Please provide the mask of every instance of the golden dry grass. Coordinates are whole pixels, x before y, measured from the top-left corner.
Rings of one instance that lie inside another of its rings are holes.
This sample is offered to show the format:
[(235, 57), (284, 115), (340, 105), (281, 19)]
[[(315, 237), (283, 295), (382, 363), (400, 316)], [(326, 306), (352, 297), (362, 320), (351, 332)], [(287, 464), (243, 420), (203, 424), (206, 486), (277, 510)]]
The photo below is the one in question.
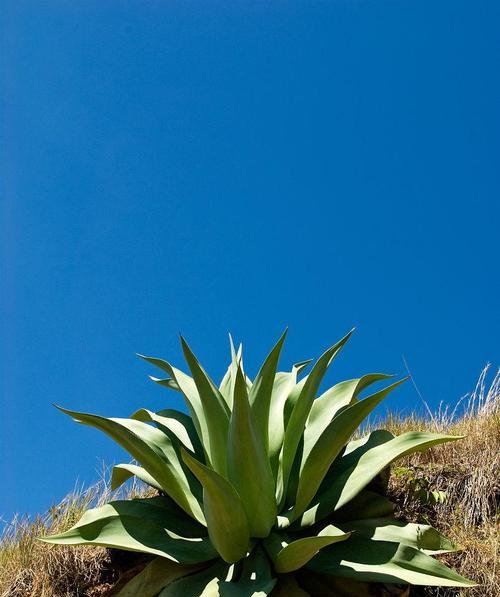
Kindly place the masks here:
[[(482, 373), (475, 391), (460, 401), (453, 411), (441, 408), (437, 413), (428, 412), (428, 417), (390, 415), (381, 425), (396, 434), (411, 430), (424, 430), (466, 436), (463, 440), (442, 445), (426, 452), (414, 454), (399, 461), (393, 466), (388, 491), (398, 506), (399, 516), (411, 521), (430, 522), (464, 549), (459, 552), (441, 557), (462, 574), (479, 582), (481, 587), (459, 591), (451, 589), (417, 589), (411, 594), (438, 597), (464, 596), (469, 597), (498, 597), (500, 593), (500, 577), (498, 567), (498, 520), (500, 424), (499, 402), (500, 392), (499, 372), (487, 386), (487, 367)], [(116, 581), (120, 567), (105, 548), (53, 546), (36, 541), (36, 537), (65, 530), (76, 521), (86, 508), (106, 503), (112, 496), (107, 482), (103, 481), (85, 491), (75, 491), (45, 515), (32, 520), (18, 517), (7, 526), (0, 543), (0, 597), (104, 597)], [(438, 490), (446, 492), (446, 502), (436, 505), (429, 504), (417, 490), (423, 488), (429, 492)], [(134, 485), (119, 497), (132, 497), (142, 490)]]
[(75, 490), (59, 504), (51, 509), (43, 516), (38, 516), (33, 520), (27, 517), (17, 517), (6, 526), (0, 544), (0, 597), (103, 597), (115, 583), (120, 574), (109, 550), (99, 547), (76, 547), (51, 545), (38, 541), (37, 537), (64, 531), (77, 522), (86, 509), (103, 505), (112, 499), (126, 499), (149, 493), (139, 484), (134, 484), (114, 492), (110, 490), (109, 483), (103, 474), (103, 479), (93, 486), (85, 490)]
[[(462, 548), (458, 553), (446, 555), (441, 558), (463, 575), (473, 579), (482, 585), (476, 588), (464, 589), (459, 593), (451, 589), (427, 591), (427, 594), (442, 597), (460, 594), (469, 597), (498, 597), (500, 593), (500, 573), (498, 561), (498, 501), (500, 493), (500, 373), (495, 374), (491, 383), (487, 386), (488, 366), (482, 372), (474, 392), (460, 401), (453, 411), (442, 409), (426, 418), (416, 416), (404, 417), (391, 416), (384, 426), (396, 434), (411, 430), (422, 430), (465, 436), (462, 440), (444, 444), (426, 452), (413, 454), (398, 461), (393, 467), (389, 485), (389, 492), (398, 505), (400, 516), (412, 521), (428, 521)], [(442, 491), (447, 495), (444, 503), (435, 505), (426, 503), (425, 492)]]
[(88, 506), (104, 504), (109, 496), (109, 492), (105, 483), (100, 483), (85, 491), (76, 491), (67, 496), (59, 505), (51, 509), (48, 513), (33, 520), (17, 517), (7, 526), (2, 539), (0, 554), (0, 597), (71, 597), (91, 595), (90, 589), (103, 580), (107, 557), (105, 548), (88, 548), (53, 547), (39, 542), (36, 538), (51, 532), (62, 532), (77, 521)]
[(5, 529), (0, 548), (0, 597), (98, 597), (115, 582), (116, 576), (109, 564), (109, 554), (105, 548), (96, 548), (53, 546), (38, 541), (37, 537), (64, 531), (77, 521), (87, 508), (102, 505), (111, 498), (108, 482), (102, 481), (87, 490), (75, 490), (43, 516), (39, 516), (32, 520), (28, 518), (16, 517)]

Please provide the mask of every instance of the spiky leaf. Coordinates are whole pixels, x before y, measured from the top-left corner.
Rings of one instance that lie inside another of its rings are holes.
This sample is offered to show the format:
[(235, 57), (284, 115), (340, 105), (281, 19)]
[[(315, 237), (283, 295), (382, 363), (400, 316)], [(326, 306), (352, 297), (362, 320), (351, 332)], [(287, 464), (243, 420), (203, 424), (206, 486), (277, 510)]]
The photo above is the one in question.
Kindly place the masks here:
[(262, 442), (267, 453), (269, 440), (268, 433), (271, 398), (273, 390), (273, 386), (279, 359), (286, 336), (287, 332), (286, 329), (280, 338), (269, 354), (259, 371), (251, 387), (248, 398), (255, 421), (256, 430), (260, 434)]
[(188, 345), (185, 340), (181, 337), (182, 348), (187, 362), (192, 374), (203, 408), (208, 434), (208, 442), (204, 437), (204, 445), (209, 455), (211, 465), (213, 466), (214, 470), (223, 475), (226, 475), (226, 462), (227, 440), (230, 412), (228, 406), (218, 389), (200, 364)]
[(332, 469), (331, 474), (332, 482), (314, 498), (313, 505), (304, 512), (300, 519), (300, 525), (305, 526), (315, 523), (334, 511), (339, 510), (353, 498), (373, 479), (386, 467), (396, 459), (413, 452), (422, 450), (441, 443), (457, 440), (461, 437), (419, 432), (409, 432), (393, 438), (387, 439), (387, 432), (376, 431), (370, 435), (376, 438), (378, 433), (381, 439), (371, 442), (365, 438), (358, 448), (354, 450), (338, 461)]
[(377, 541), (386, 541), (400, 543), (420, 550), (428, 554), (435, 554), (455, 551), (455, 547), (451, 541), (446, 538), (434, 528), (429, 525), (411, 523), (407, 523), (389, 518), (378, 518), (374, 519), (355, 520), (342, 525), (344, 530), (355, 532), (356, 536), (367, 538)]
[(311, 408), (304, 433), (304, 444), (303, 459), (307, 458), (313, 447), (335, 416), (341, 409), (350, 405), (359, 395), (364, 389), (377, 382), (391, 377), (392, 376), (379, 373), (366, 375), (360, 378), (344, 381), (335, 385), (315, 400)]
[[(169, 363), (169, 362), (159, 358), (141, 355), (138, 356), (153, 365), (170, 374), (175, 383), (183, 394), (186, 405), (190, 413), (193, 423), (204, 446), (210, 446), (210, 441), (209, 434), (203, 405), (196, 386), (194, 380), (189, 376)], [(158, 382), (161, 380), (154, 379)]]
[(159, 491), (163, 491), (161, 485), (142, 467), (132, 464), (120, 464), (114, 466), (112, 470), (111, 483), (111, 489), (115, 490), (127, 481), (132, 477), (135, 476), (145, 483)]
[(300, 394), (298, 395), (286, 427), (280, 463), (281, 483), (282, 493), (279, 497), (282, 505), (286, 496), (286, 490), (297, 448), (300, 442), (309, 413), (312, 406), (315, 395), (326, 372), (335, 357), (351, 336), (354, 330), (352, 330), (338, 342), (331, 347), (318, 359), (303, 385)]
[(291, 515), (291, 520), (298, 518), (304, 511), (316, 493), (328, 470), (334, 460), (358, 426), (371, 411), (393, 390), (405, 380), (401, 380), (361, 401), (357, 402), (346, 408), (335, 417), (321, 435), (311, 450), (309, 455), (303, 462), (300, 473), (300, 477), (294, 509)]
[(268, 452), (273, 474), (276, 479), (279, 465), (279, 456), (283, 443), (285, 428), (285, 406), (295, 388), (298, 397), (302, 388), (297, 385), (297, 375), (312, 361), (305, 361), (300, 363), (295, 364), (290, 372), (278, 372), (275, 376), (271, 397), (268, 425)]
[(203, 486), (203, 494), (204, 512), (209, 534), (213, 544), (222, 558), (229, 563), (236, 562), (244, 556), (247, 550), (250, 536), (247, 517), (240, 498), (233, 486), (217, 472), (202, 464), (184, 450), (182, 456), (184, 461)]
[(170, 502), (161, 498), (146, 499), (112, 502), (104, 506), (88, 510), (76, 524), (64, 533), (43, 538), (44, 542), (71, 545), (80, 545), (85, 544), (100, 545), (161, 556), (179, 563), (190, 564), (208, 561), (216, 557), (216, 552), (209, 539), (204, 535), (204, 528), (191, 519), (179, 516), (179, 511), (171, 509)]
[(133, 419), (145, 422), (153, 422), (169, 436), (171, 440), (175, 441), (200, 457), (203, 453), (203, 449), (191, 418), (186, 414), (174, 409), (165, 409), (155, 413), (155, 412), (142, 408), (133, 413), (131, 417)]
[(160, 485), (165, 492), (183, 509), (197, 520), (203, 523), (204, 519), (200, 505), (192, 493), (186, 476), (170, 440), (164, 433), (142, 422), (129, 419), (107, 418), (95, 415), (73, 411), (59, 407), (59, 409), (81, 423), (97, 428), (111, 437), (132, 455)]
[(230, 425), (228, 447), (228, 478), (240, 496), (248, 520), (250, 537), (266, 537), (269, 533), (276, 520), (277, 512), (276, 508), (274, 480), (263, 441), (262, 435), (258, 428), (248, 400), (246, 384), (241, 370), (238, 366), (235, 385), (233, 408)]
[(273, 533), (265, 543), (266, 548), (273, 560), (276, 572), (281, 573), (285, 573), (294, 571), (304, 566), (323, 548), (334, 543), (347, 540), (350, 536), (350, 532), (345, 532), (332, 525), (328, 525), (315, 536), (305, 537), (297, 539), (292, 539), (287, 535), (281, 535), (277, 533)]
[(349, 540), (338, 544), (330, 548), (326, 548), (313, 558), (307, 566), (310, 570), (342, 577), (368, 582), (399, 583), (409, 583), (414, 585), (435, 586), (466, 587), (475, 586), (472, 582), (458, 574), (433, 558), (412, 547), (402, 544), (358, 538), (353, 537)]

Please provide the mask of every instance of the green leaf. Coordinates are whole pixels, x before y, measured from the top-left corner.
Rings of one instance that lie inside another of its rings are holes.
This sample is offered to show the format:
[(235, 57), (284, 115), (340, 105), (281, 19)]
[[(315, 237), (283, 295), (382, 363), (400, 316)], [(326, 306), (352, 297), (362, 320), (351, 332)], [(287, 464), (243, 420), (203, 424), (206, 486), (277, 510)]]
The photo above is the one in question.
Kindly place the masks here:
[(230, 364), (219, 385), (219, 390), (221, 394), (226, 402), (230, 410), (232, 406), (232, 399), (231, 382), (232, 364)]
[[(278, 516), (279, 528), (285, 529), (289, 526), (292, 530), (303, 529), (313, 526), (316, 527), (320, 524), (324, 524), (323, 519), (328, 517), (335, 525), (342, 526), (344, 522), (369, 518), (384, 517), (393, 516), (395, 508), (394, 504), (386, 498), (371, 490), (364, 489), (354, 498), (334, 513), (327, 502), (326, 508), (322, 502), (317, 503), (315, 497), (315, 505), (309, 509), (297, 520), (291, 526), (289, 519), (285, 516)], [(325, 479), (325, 488), (329, 488), (327, 481), (331, 478), (329, 474)]]
[(296, 383), (295, 387), (293, 387), (286, 399), (284, 407), (284, 423), (285, 431), (287, 427), (294, 409), (306, 383), (307, 383), (309, 375), (307, 375)]
[(324, 353), (315, 364), (311, 372), (308, 376), (297, 399), (292, 411), (286, 427), (280, 462), (281, 481), (279, 483), (282, 488), (280, 499), (280, 505), (282, 505), (286, 496), (286, 490), (289, 478), (298, 445), (303, 433), (306, 421), (313, 403), (316, 393), (325, 374), (330, 364), (353, 333), (352, 329), (348, 334)]
[(236, 575), (236, 579), (227, 581), (221, 580), (219, 583), (219, 593), (221, 597), (264, 597), (270, 594), (276, 584), (276, 580), (272, 575), (271, 563), (262, 548), (257, 547), (241, 563), (241, 569), (240, 573)]
[[(235, 350), (231, 335), (229, 334), (231, 354), (231, 363), (233, 374), (231, 389), (231, 397), (234, 393), (234, 385), (236, 377), (236, 373), (238, 366), (244, 371), (243, 360), (243, 347), (242, 343), (239, 344), (238, 351)], [(250, 378), (245, 374), (247, 389), (249, 392), (253, 384)], [(231, 403), (232, 406), (232, 400)]]
[(341, 508), (353, 498), (385, 468), (393, 461), (408, 454), (418, 451), (422, 451), (428, 448), (445, 442), (457, 440), (461, 437), (421, 432), (409, 432), (385, 441), (376, 439), (386, 437), (387, 432), (382, 430), (370, 433), (371, 441), (363, 440), (365, 444), (360, 444), (357, 448), (336, 462), (332, 468), (331, 475), (332, 481), (328, 488), (318, 494), (312, 507), (305, 512), (302, 518), (302, 525), (307, 524), (307, 520), (319, 520), (333, 511)]
[(297, 377), (301, 370), (311, 362), (309, 360), (301, 363), (295, 364), (290, 372), (278, 372), (275, 376), (271, 397), (268, 427), (268, 450), (269, 458), (274, 477), (277, 478), (277, 474), (279, 465), (279, 456), (283, 443), (285, 428), (285, 405), (293, 390), (297, 387), (297, 398), (301, 390), (297, 385)]
[(293, 367), (297, 372), (297, 375), (300, 375), (303, 371), (313, 360), (314, 359), (308, 359), (304, 360), (294, 364)]
[(158, 557), (153, 560), (138, 574), (131, 579), (114, 597), (157, 597), (158, 593), (165, 587), (178, 579), (192, 574), (200, 570), (200, 565), (182, 565), (174, 563), (162, 557)]
[(217, 472), (202, 464), (183, 449), (182, 456), (184, 461), (203, 486), (203, 495), (204, 511), (209, 535), (213, 544), (223, 559), (227, 562), (232, 563), (237, 561), (245, 555), (249, 544), (249, 530), (247, 517), (240, 498), (233, 486)]
[(360, 378), (341, 382), (332, 387), (314, 401), (309, 414), (304, 432), (304, 447), (303, 458), (306, 459), (312, 448), (329, 424), (342, 408), (349, 406), (365, 388), (374, 383), (392, 377), (391, 375), (380, 374), (379, 373), (366, 375)]
[(58, 407), (63, 412), (74, 418), (77, 422), (97, 428), (108, 435), (129, 452), (160, 485), (165, 492), (184, 510), (199, 522), (204, 523), (204, 519), (200, 505), (191, 491), (188, 480), (170, 439), (159, 430), (145, 423), (130, 419), (107, 418), (95, 415), (68, 410)]
[(278, 372), (275, 377), (271, 399), (268, 427), (268, 449), (269, 457), (274, 476), (276, 477), (279, 464), (279, 454), (282, 447), (285, 428), (284, 413), (285, 403), (290, 392), (296, 385), (296, 374), (292, 368), (292, 372)]
[(225, 563), (219, 560), (209, 567), (194, 574), (175, 580), (163, 589), (163, 590), (157, 597), (220, 597), (219, 588), (219, 581), (225, 578), (229, 570), (229, 566)]
[(463, 587), (476, 586), (475, 583), (463, 577), (436, 560), (412, 547), (390, 542), (376, 541), (360, 538), (352, 538), (347, 541), (323, 550), (308, 563), (307, 568), (316, 572), (367, 582), (400, 583), (429, 586), (450, 586)]
[(363, 400), (355, 403), (341, 411), (329, 424), (312, 448), (302, 467), (295, 505), (291, 514), (291, 520), (297, 519), (304, 511), (315, 495), (330, 466), (347, 442), (349, 438), (368, 414), (393, 390), (406, 380), (401, 380)]
[(336, 472), (331, 471), (332, 479), (338, 472), (337, 467), (341, 467), (344, 470), (358, 461), (360, 455), (377, 446), (382, 445), (395, 438), (393, 433), (385, 429), (377, 429), (357, 439), (349, 441), (340, 457), (335, 461), (334, 466)]
[(177, 382), (172, 378), (158, 378), (154, 376), (148, 375), (149, 379), (157, 384), (168, 388), (178, 392), (182, 392)]
[(111, 489), (115, 490), (132, 477), (135, 476), (145, 483), (158, 490), (159, 491), (163, 491), (161, 485), (142, 467), (132, 464), (120, 464), (114, 466), (112, 470), (111, 483)]
[(400, 543), (420, 550), (428, 554), (435, 554), (455, 551), (455, 547), (452, 542), (439, 533), (436, 529), (428, 525), (409, 523), (389, 518), (376, 518), (372, 519), (356, 520), (342, 525), (343, 530), (348, 531), (355, 531), (357, 536), (363, 537), (377, 541), (386, 541)]
[(147, 409), (143, 408), (136, 411), (130, 418), (144, 422), (153, 422), (157, 424), (158, 428), (167, 433), (171, 440), (175, 439), (183, 446), (187, 449), (197, 454), (198, 457), (203, 454), (203, 449), (192, 420), (188, 415), (179, 411), (172, 409), (165, 409), (156, 413)]
[(279, 573), (287, 573), (300, 569), (308, 562), (323, 548), (334, 543), (344, 541), (349, 538), (350, 534), (343, 531), (330, 524), (314, 536), (306, 537), (294, 540), (290, 540), (290, 536), (274, 533), (263, 543), (274, 563), (275, 570)]
[(184, 339), (181, 337), (182, 348), (187, 362), (193, 376), (203, 408), (208, 434), (207, 438), (203, 437), (204, 446), (209, 455), (209, 460), (214, 470), (224, 476), (226, 473), (226, 462), (227, 440), (230, 412), (228, 406), (218, 389), (201, 366)]
[[(385, 443), (394, 437), (392, 433), (385, 430), (377, 430), (362, 438), (349, 442), (342, 455), (335, 460), (324, 479), (313, 501), (313, 505), (309, 507), (306, 511), (292, 526), (304, 528), (315, 524), (333, 513), (336, 498), (332, 488), (339, 474), (341, 474), (338, 469), (339, 463), (345, 462), (344, 455), (357, 450), (358, 455), (360, 450), (365, 451), (371, 447)], [(388, 516), (394, 512), (394, 505), (386, 499), (373, 491), (362, 490), (359, 494), (352, 500), (335, 512), (335, 521)], [(290, 522), (284, 518), (280, 523), (285, 526)], [(350, 515), (351, 510), (356, 514)], [(345, 466), (341, 470), (345, 470)]]
[(173, 409), (166, 409), (155, 413), (146, 409), (141, 409), (132, 415), (132, 418), (146, 422), (154, 422), (159, 429), (169, 437), (172, 443), (188, 481), (191, 492), (198, 502), (202, 502), (201, 486), (184, 464), (180, 458), (180, 448), (183, 447), (193, 452), (200, 461), (205, 462), (204, 451), (191, 418), (186, 414)]
[[(290, 470), (287, 475), (286, 486), (285, 485), (285, 480), (283, 476), (283, 447), (285, 436), (283, 434), (281, 449), (278, 458), (278, 463), (276, 477), (276, 498), (281, 510), (285, 507), (286, 498), (290, 495), (289, 479), (291, 474), (297, 472), (296, 462), (297, 458), (297, 453), (301, 448), (304, 440), (300, 438), (295, 451), (295, 455)], [(308, 376), (306, 376), (297, 383), (292, 388), (285, 401), (283, 414), (284, 424), (284, 432), (285, 434), (292, 413), (299, 397), (304, 387), (307, 382)], [(296, 490), (296, 482), (294, 485)]]
[(242, 370), (238, 367), (235, 386), (233, 408), (230, 424), (227, 457), (228, 477), (241, 499), (248, 520), (250, 537), (267, 537), (276, 520), (275, 484), (266, 451), (264, 447), (261, 434), (257, 429), (256, 423), (248, 401), (246, 385)]
[[(180, 517), (178, 509), (172, 509), (171, 503), (163, 498), (146, 499), (111, 502), (104, 506), (86, 511), (78, 523), (66, 532), (41, 539), (43, 541), (49, 543), (72, 545), (90, 544), (116, 548), (161, 556), (176, 562), (187, 564), (203, 562), (213, 559), (217, 554), (209, 539), (200, 535), (207, 531), (203, 527), (185, 516)], [(189, 537), (181, 534), (186, 533)]]
[(286, 329), (267, 357), (254, 380), (253, 384), (250, 390), (248, 398), (255, 421), (258, 433), (260, 433), (264, 447), (267, 453), (269, 440), (268, 435), (268, 430), (270, 419), (270, 407), (274, 381), (278, 363), (287, 332)]
[(209, 446), (209, 434), (202, 401), (201, 400), (197, 388), (193, 379), (180, 370), (176, 368), (166, 361), (155, 357), (150, 357), (138, 354), (138, 356), (149, 363), (167, 372), (178, 386), (184, 397), (186, 405), (190, 413), (199, 437), (204, 446)]
[(219, 387), (220, 392), (227, 404), (230, 410), (232, 410), (233, 398), (237, 367), (242, 358), (242, 347), (241, 343), (236, 354), (231, 335), (229, 334), (230, 347), (231, 351), (231, 361)]

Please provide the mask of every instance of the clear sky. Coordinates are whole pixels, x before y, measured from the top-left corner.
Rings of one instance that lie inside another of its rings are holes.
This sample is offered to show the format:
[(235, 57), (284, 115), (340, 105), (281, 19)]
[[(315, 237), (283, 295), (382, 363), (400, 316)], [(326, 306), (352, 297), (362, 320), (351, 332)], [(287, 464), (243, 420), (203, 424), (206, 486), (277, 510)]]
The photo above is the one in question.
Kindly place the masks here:
[[(500, 5), (499, 1), (421, 1), (239, 2), (3, 0), (0, 7), (2, 111), (1, 172), (1, 328), (0, 515), (42, 511), (80, 481), (94, 481), (102, 460), (109, 464), (127, 459), (111, 440), (57, 412), (51, 403), (110, 416), (126, 416), (139, 407), (181, 406), (176, 396), (146, 380), (152, 369), (135, 357), (135, 351), (165, 357), (180, 365), (179, 330), (217, 379), (226, 367), (228, 330), (246, 343), (246, 364), (251, 374), (285, 326), (291, 327), (282, 365), (317, 355), (354, 325), (358, 331), (329, 375), (331, 381), (377, 370), (404, 374), (403, 354), (425, 399), (435, 407), (441, 400), (453, 402), (471, 388), (486, 361), (498, 365), (498, 246), (500, 179)], [(420, 398), (408, 383), (386, 403), (397, 410), (420, 407)]]

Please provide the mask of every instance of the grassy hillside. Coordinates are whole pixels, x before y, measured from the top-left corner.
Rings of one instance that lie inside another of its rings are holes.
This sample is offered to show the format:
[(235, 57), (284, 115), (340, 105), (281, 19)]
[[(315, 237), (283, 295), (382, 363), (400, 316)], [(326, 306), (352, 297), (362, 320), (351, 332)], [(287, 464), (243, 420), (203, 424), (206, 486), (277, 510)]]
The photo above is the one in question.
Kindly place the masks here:
[[(459, 592), (455, 589), (414, 590), (414, 595), (449, 597), (460, 594), (469, 597), (497, 597), (500, 593), (500, 576), (498, 568), (498, 531), (497, 504), (499, 493), (500, 416), (499, 410), (500, 380), (498, 372), (487, 386), (487, 367), (481, 374), (475, 391), (458, 402), (453, 409), (442, 409), (436, 413), (428, 412), (426, 417), (392, 415), (380, 425), (397, 434), (410, 430), (435, 431), (467, 436), (462, 441), (444, 444), (424, 453), (413, 454), (393, 465), (387, 491), (398, 506), (398, 517), (411, 521), (430, 522), (463, 549), (459, 552), (441, 557), (463, 575), (477, 581), (481, 586)], [(0, 597), (106, 597), (132, 566), (140, 566), (140, 560), (135, 555), (102, 548), (50, 546), (36, 541), (36, 536), (63, 531), (76, 521), (87, 507), (107, 502), (112, 496), (105, 480), (87, 490), (74, 492), (44, 515), (33, 520), (17, 518), (7, 525), (0, 544)], [(142, 491), (139, 486), (132, 486), (120, 492), (121, 497), (132, 497)]]

